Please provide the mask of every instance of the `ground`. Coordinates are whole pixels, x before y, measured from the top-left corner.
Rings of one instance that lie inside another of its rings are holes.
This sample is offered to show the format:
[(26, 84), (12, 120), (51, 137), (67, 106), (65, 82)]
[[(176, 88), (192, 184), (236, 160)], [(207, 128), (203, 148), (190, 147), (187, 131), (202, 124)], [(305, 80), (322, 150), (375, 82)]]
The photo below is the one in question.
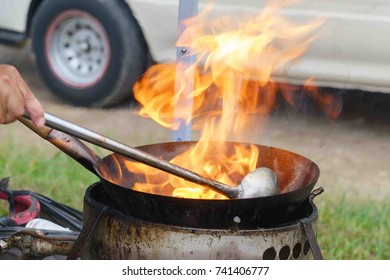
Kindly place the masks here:
[[(390, 171), (388, 167), (390, 162), (390, 114), (386, 108), (390, 108), (390, 95), (353, 91), (343, 92), (344, 108), (340, 116), (336, 121), (331, 121), (315, 108), (307, 107), (305, 111), (295, 111), (286, 106), (282, 106), (272, 113), (261, 133), (253, 141), (259, 144), (272, 146), (292, 151), (307, 157), (315, 162), (321, 170), (320, 178), (316, 186), (321, 186), (326, 190), (322, 196), (331, 198), (335, 195), (344, 194), (355, 199), (381, 201), (390, 198)], [(22, 50), (0, 47), (0, 63), (9, 63), (15, 65), (20, 71), (34, 92), (44, 105), (46, 111), (111, 137), (132, 146), (171, 141), (171, 132), (148, 120), (137, 115), (137, 109), (127, 104), (116, 108), (106, 109), (96, 109), (78, 108), (64, 104), (53, 96), (43, 83), (38, 73), (29, 49)], [(5, 127), (0, 127), (0, 138), (9, 134), (13, 134), (40, 149), (45, 149), (49, 145), (19, 123), (15, 123)]]

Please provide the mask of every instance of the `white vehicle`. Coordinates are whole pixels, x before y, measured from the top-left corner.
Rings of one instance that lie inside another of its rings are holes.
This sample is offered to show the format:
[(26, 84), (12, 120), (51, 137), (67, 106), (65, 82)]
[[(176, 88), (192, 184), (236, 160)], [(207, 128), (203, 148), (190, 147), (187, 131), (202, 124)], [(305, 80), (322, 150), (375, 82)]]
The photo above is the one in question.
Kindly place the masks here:
[[(154, 61), (161, 62), (176, 59), (175, 43), (177, 35), (179, 0), (112, 0), (108, 1), (88, 0), (1, 0), (2, 10), (0, 14), (0, 42), (22, 46), (31, 39), (35, 60), (42, 77), (54, 94), (66, 101), (80, 106), (109, 106), (130, 98), (132, 86), (137, 79)], [(309, 77), (314, 77), (319, 86), (385, 92), (390, 92), (390, 35), (390, 1), (354, 0), (302, 0), (301, 2), (285, 8), (285, 15), (299, 21), (325, 17), (326, 21), (321, 29), (320, 36), (311, 46), (299, 62), (275, 74), (275, 79), (281, 78), (295, 84), (300, 84)], [(258, 13), (264, 6), (266, 0), (217, 1), (215, 8), (218, 13), (226, 14), (239, 12)], [(199, 0), (199, 10), (207, 2)]]

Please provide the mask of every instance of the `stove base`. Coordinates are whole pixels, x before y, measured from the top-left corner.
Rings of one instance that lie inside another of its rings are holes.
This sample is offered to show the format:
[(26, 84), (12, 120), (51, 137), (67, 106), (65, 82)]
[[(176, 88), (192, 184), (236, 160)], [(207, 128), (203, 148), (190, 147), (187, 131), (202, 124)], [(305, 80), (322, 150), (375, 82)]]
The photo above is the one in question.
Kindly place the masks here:
[[(317, 209), (312, 201), (313, 195), (302, 205), (302, 217), (288, 223), (271, 228), (262, 228), (246, 230), (240, 229), (204, 229), (173, 226), (143, 221), (124, 214), (106, 205), (104, 191), (98, 184), (90, 186), (86, 193), (87, 198), (84, 204), (84, 227), (91, 226), (91, 219), (96, 221), (92, 226), (89, 237), (79, 255), (80, 259), (188, 259), (313, 259), (313, 236), (308, 236), (306, 227), (312, 230), (314, 236), (318, 217)], [(93, 217), (98, 213), (99, 217)]]

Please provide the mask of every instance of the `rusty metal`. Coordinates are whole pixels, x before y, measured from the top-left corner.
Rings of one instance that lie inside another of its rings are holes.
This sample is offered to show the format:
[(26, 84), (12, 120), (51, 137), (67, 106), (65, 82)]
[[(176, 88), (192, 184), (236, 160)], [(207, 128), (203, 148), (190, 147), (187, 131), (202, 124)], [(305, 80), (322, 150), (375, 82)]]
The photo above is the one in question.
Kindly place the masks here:
[(88, 219), (86, 219), (84, 225), (80, 234), (72, 249), (67, 256), (67, 260), (74, 260), (79, 258), (80, 254), (85, 247), (91, 236), (100, 219), (106, 210), (107, 206), (99, 204), (92, 209), (93, 213), (90, 215)]
[(4, 240), (0, 240), (0, 255), (9, 250), (10, 248), (11, 243), (8, 241)]
[(22, 258), (25, 259), (42, 259), (48, 256), (57, 255), (68, 255), (73, 247), (75, 242), (77, 239), (77, 235), (71, 236), (67, 235), (66, 237), (51, 237), (46, 234), (42, 231), (36, 230), (20, 230), (14, 234), (10, 237), (3, 240), (0, 245), (0, 254), (1, 254), (13, 248), (18, 248), (21, 250)]
[[(299, 221), (302, 226), (304, 230), (308, 240), (313, 256), (315, 260), (323, 260), (323, 256), (321, 250), (319, 246), (316, 238), (316, 234), (313, 228), (312, 221), (308, 218), (303, 218)], [(314, 198), (322, 193), (324, 190), (323, 188), (319, 188), (315, 190), (314, 190), (310, 196), (309, 195), (309, 199), (310, 203), (314, 205), (313, 202)], [(317, 211), (316, 207), (313, 211)]]
[(317, 209), (311, 200), (307, 200), (301, 209), (300, 217), (296, 220), (270, 228), (260, 228), (247, 230), (237, 229), (210, 229), (173, 226), (141, 220), (119, 212), (112, 207), (108, 207), (98, 219), (94, 218), (95, 208), (106, 204), (110, 206), (110, 202), (99, 184), (94, 184), (87, 189), (84, 207), (85, 224), (90, 219), (97, 221), (90, 235), (90, 239), (80, 255), (81, 259), (206, 259), (311, 259), (315, 258), (310, 248), (311, 244), (305, 231), (302, 227), (301, 220), (305, 219), (311, 225), (314, 232), (317, 225), (318, 214)]
[(21, 122), (38, 135), (52, 144), (69, 156), (78, 162), (87, 169), (92, 172), (96, 174), (96, 168), (100, 161), (100, 159), (91, 149), (78, 139), (76, 138), (46, 126), (39, 128), (34, 125), (30, 119), (22, 117), (18, 119)]

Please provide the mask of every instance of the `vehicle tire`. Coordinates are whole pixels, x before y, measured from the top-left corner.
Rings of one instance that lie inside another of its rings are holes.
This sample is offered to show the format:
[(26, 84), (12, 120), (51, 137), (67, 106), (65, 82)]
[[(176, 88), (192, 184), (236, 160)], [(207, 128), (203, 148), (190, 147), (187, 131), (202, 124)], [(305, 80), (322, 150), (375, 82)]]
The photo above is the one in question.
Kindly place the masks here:
[(149, 53), (141, 29), (129, 8), (122, 0), (101, 1), (91, 0), (51, 0), (43, 1), (35, 13), (32, 24), (32, 46), (38, 68), (44, 81), (56, 96), (69, 103), (80, 106), (95, 107), (105, 107), (117, 104), (125, 99), (130, 99), (132, 95), (132, 88), (139, 75), (145, 71)]

